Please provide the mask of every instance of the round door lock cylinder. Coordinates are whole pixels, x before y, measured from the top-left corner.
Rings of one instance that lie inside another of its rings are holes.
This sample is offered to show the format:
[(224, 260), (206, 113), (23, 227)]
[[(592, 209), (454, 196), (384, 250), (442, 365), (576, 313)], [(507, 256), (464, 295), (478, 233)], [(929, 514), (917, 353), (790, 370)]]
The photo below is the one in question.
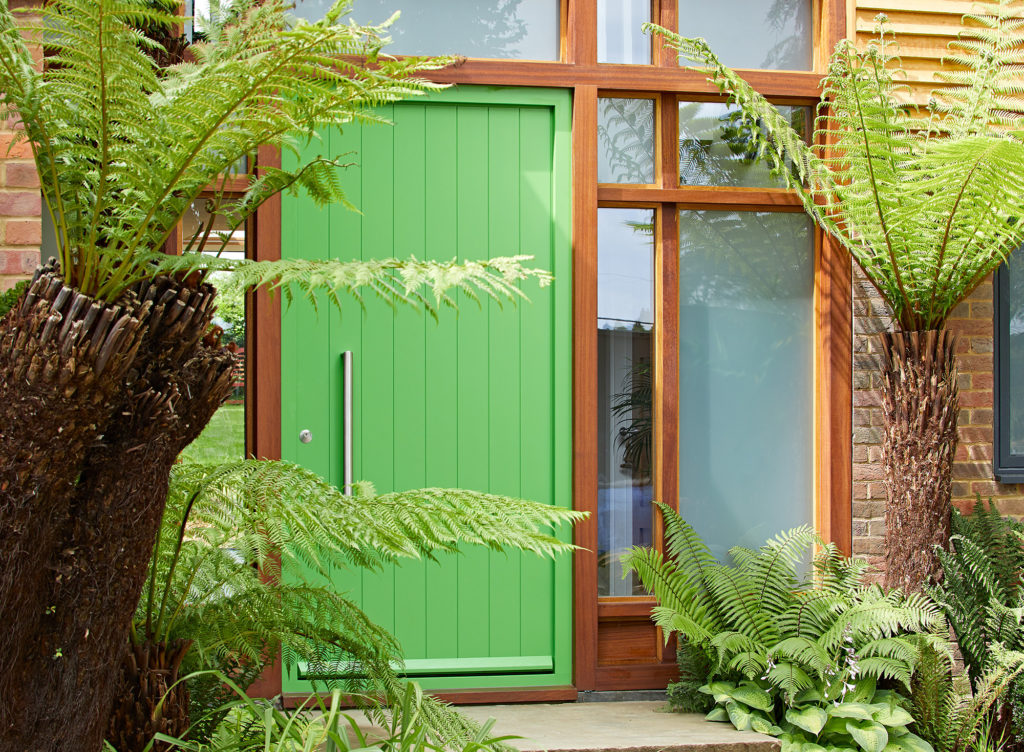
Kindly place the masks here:
[(302, 443), (307, 444), (311, 442), (313, 438), (312, 431), (305, 429), (299, 432), (299, 439)]

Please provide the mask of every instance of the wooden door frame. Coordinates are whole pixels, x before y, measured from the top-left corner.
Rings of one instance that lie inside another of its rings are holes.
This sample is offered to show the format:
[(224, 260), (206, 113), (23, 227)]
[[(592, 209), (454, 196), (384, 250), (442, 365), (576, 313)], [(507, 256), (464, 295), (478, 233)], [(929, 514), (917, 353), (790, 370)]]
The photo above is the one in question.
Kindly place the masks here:
[[(575, 700), (578, 691), (663, 687), (676, 672), (670, 653), (656, 664), (597, 667), (598, 624), (602, 617), (629, 620), (647, 620), (653, 600), (597, 601), (597, 544), (596, 353), (596, 225), (598, 202), (651, 201), (661, 205), (660, 245), (669, 247), (676, 224), (665, 220), (677, 203), (723, 208), (741, 200), (732, 189), (708, 188), (675, 189), (596, 185), (598, 92), (647, 92), (661, 97), (662, 132), (673, 132), (675, 108), (665, 106), (679, 93), (691, 98), (722, 98), (700, 72), (679, 70), (673, 51), (655, 43), (651, 66), (598, 64), (596, 0), (562, 0), (562, 62), (470, 59), (430, 75), (438, 83), (570, 88), (573, 92), (572, 133), (573, 363), (573, 507), (592, 514), (575, 528), (574, 542), (583, 549), (574, 555), (573, 614), (574, 686), (440, 692), (442, 698), (461, 704)], [(815, 519), (821, 535), (849, 553), (852, 547), (851, 497), (852, 365), (851, 261), (843, 249), (816, 229), (815, 256), (815, 461)], [(247, 446), (256, 458), (279, 459), (281, 448), (280, 300), (261, 291), (252, 296), (249, 335), (252, 410), (247, 425)], [(846, 0), (815, 0), (814, 71), (743, 71), (743, 76), (765, 96), (794, 103), (815, 104), (820, 94), (819, 84), (831, 49), (847, 35), (848, 11)], [(277, 196), (257, 210), (253, 229), (254, 257), (263, 261), (281, 258), (281, 201)], [(669, 344), (673, 331), (670, 316), (656, 332), (657, 366), (661, 384), (677, 383), (678, 361)], [(668, 29), (676, 27), (679, 0), (652, 0), (652, 17)], [(675, 254), (660, 254), (667, 263), (658, 265), (656, 284), (667, 291), (677, 286), (678, 268), (669, 259)], [(663, 392), (655, 420), (666, 426), (676, 426), (678, 398)], [(659, 468), (677, 453), (675, 429), (662, 432), (655, 448)], [(798, 203), (790, 192), (765, 189), (757, 200), (767, 207)], [(268, 696), (281, 692), (280, 670), (268, 672), (253, 689)], [(659, 498), (677, 499), (674, 475), (661, 473), (656, 480)], [(280, 155), (272, 149), (260, 149), (259, 165), (280, 166)], [(750, 194), (743, 194), (742, 204), (751, 209)]]

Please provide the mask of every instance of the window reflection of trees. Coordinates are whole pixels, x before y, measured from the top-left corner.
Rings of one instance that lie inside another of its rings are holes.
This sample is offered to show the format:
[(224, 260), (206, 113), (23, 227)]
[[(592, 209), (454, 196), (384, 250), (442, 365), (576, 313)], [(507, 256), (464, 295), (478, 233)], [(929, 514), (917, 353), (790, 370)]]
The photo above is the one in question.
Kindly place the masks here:
[[(770, 175), (753, 138), (752, 124), (743, 120), (739, 110), (721, 103), (681, 102), (679, 106), (679, 160), (681, 185), (740, 186), (784, 186), (783, 178)], [(807, 107), (779, 106), (780, 110), (802, 137), (807, 138), (810, 113)]]
[(654, 182), (655, 109), (653, 99), (601, 98), (600, 103), (600, 119), (598, 129), (598, 140), (604, 155), (603, 163), (599, 168), (599, 182), (608, 182), (634, 184), (649, 184)]
[(779, 34), (784, 34), (777, 43), (768, 50), (760, 67), (767, 69), (797, 70), (809, 68), (811, 63), (809, 54), (811, 33), (809, 26), (812, 15), (809, 0), (773, 0), (765, 18), (765, 26), (774, 30)]
[[(680, 214), (680, 316), (686, 316), (686, 309), (727, 309), (735, 313), (737, 320), (754, 315), (759, 330), (772, 338), (754, 351), (724, 353), (725, 359), (715, 358), (720, 368), (727, 362), (728, 373), (756, 378), (771, 372), (776, 360), (791, 358), (793, 347), (809, 335), (807, 310), (813, 286), (812, 227), (803, 214), (760, 212), (685, 211)], [(684, 343), (688, 356), (701, 360), (709, 342)]]

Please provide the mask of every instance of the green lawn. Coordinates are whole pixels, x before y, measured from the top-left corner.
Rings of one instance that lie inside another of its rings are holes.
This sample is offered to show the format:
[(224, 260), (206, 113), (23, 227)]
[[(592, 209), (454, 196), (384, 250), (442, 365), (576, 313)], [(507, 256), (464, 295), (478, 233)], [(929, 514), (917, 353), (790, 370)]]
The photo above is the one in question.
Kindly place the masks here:
[(244, 412), (244, 404), (226, 404), (220, 407), (200, 436), (183, 451), (183, 456), (189, 460), (197, 462), (222, 462), (244, 458), (245, 451), (244, 440), (245, 435)]

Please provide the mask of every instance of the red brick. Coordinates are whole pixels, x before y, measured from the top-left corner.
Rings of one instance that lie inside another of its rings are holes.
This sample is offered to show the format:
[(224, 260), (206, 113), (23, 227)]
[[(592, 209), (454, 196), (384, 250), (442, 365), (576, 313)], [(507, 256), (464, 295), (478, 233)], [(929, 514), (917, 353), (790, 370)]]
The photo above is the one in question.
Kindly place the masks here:
[(871, 407), (880, 405), (880, 395), (877, 391), (871, 390), (858, 390), (853, 395), (853, 403), (854, 407), (870, 406)]
[(961, 441), (971, 444), (980, 443), (992, 440), (992, 430), (991, 425), (987, 426), (972, 426), (960, 426), (958, 430)]
[(33, 153), (30, 145), (24, 138), (18, 139), (15, 144), (15, 134), (11, 133), (0, 133), (0, 158), (9, 159), (28, 159), (33, 157)]
[(992, 355), (974, 354), (969, 355), (963, 355), (958, 358), (958, 366), (961, 371), (968, 372), (991, 372), (993, 360)]
[(1002, 488), (1001, 484), (991, 480), (989, 481), (975, 481), (970, 484), (971, 495), (980, 494), (984, 500), (989, 497), (1000, 495)]
[(883, 480), (883, 470), (880, 464), (859, 464), (852, 467), (852, 476), (854, 480)]
[(35, 188), (39, 187), (39, 179), (34, 163), (12, 163), (6, 164), (6, 187), (13, 187)]
[(972, 337), (970, 343), (971, 352), (978, 353), (989, 353), (993, 352), (993, 338), (989, 336), (987, 337)]
[(971, 390), (960, 392), (959, 399), (961, 407), (967, 407), (971, 408), (980, 407), (991, 407), (993, 404), (992, 392), (987, 390)]
[(954, 457), (954, 461), (969, 461), (971, 458), (967, 444), (960, 443), (957, 447)]
[(0, 216), (40, 216), (41, 210), (41, 195), (37, 192), (6, 192), (0, 194)]
[(9, 245), (39, 245), (41, 241), (41, 222), (38, 220), (9, 220), (6, 224), (4, 236), (5, 242)]
[(993, 315), (993, 306), (991, 302), (975, 301), (977, 302), (971, 302), (970, 306), (971, 316), (974, 318), (984, 318), (991, 319)]
[(954, 482), (952, 484), (952, 496), (956, 498), (959, 497), (966, 497), (972, 494), (971, 493), (970, 484), (966, 482)]
[(9, 275), (24, 275), (31, 274), (35, 269), (39, 262), (39, 254), (38, 250), (21, 249), (17, 250), (0, 250), (0, 274)]
[(971, 410), (971, 422), (975, 425), (989, 427), (993, 426), (993, 410), (990, 406), (985, 408), (975, 409)]
[(970, 459), (978, 461), (984, 460), (987, 461), (991, 461), (993, 457), (993, 448), (991, 444), (977, 444), (969, 446)]
[(990, 463), (984, 462), (969, 462), (955, 462), (953, 466), (953, 478), (960, 480), (971, 479), (992, 479), (992, 468)]
[(950, 321), (949, 328), (958, 335), (962, 336), (967, 335), (992, 336), (993, 324), (991, 319), (959, 319), (954, 321)]
[(987, 373), (977, 373), (971, 374), (972, 384), (975, 389), (991, 389), (994, 387), (992, 371)]

